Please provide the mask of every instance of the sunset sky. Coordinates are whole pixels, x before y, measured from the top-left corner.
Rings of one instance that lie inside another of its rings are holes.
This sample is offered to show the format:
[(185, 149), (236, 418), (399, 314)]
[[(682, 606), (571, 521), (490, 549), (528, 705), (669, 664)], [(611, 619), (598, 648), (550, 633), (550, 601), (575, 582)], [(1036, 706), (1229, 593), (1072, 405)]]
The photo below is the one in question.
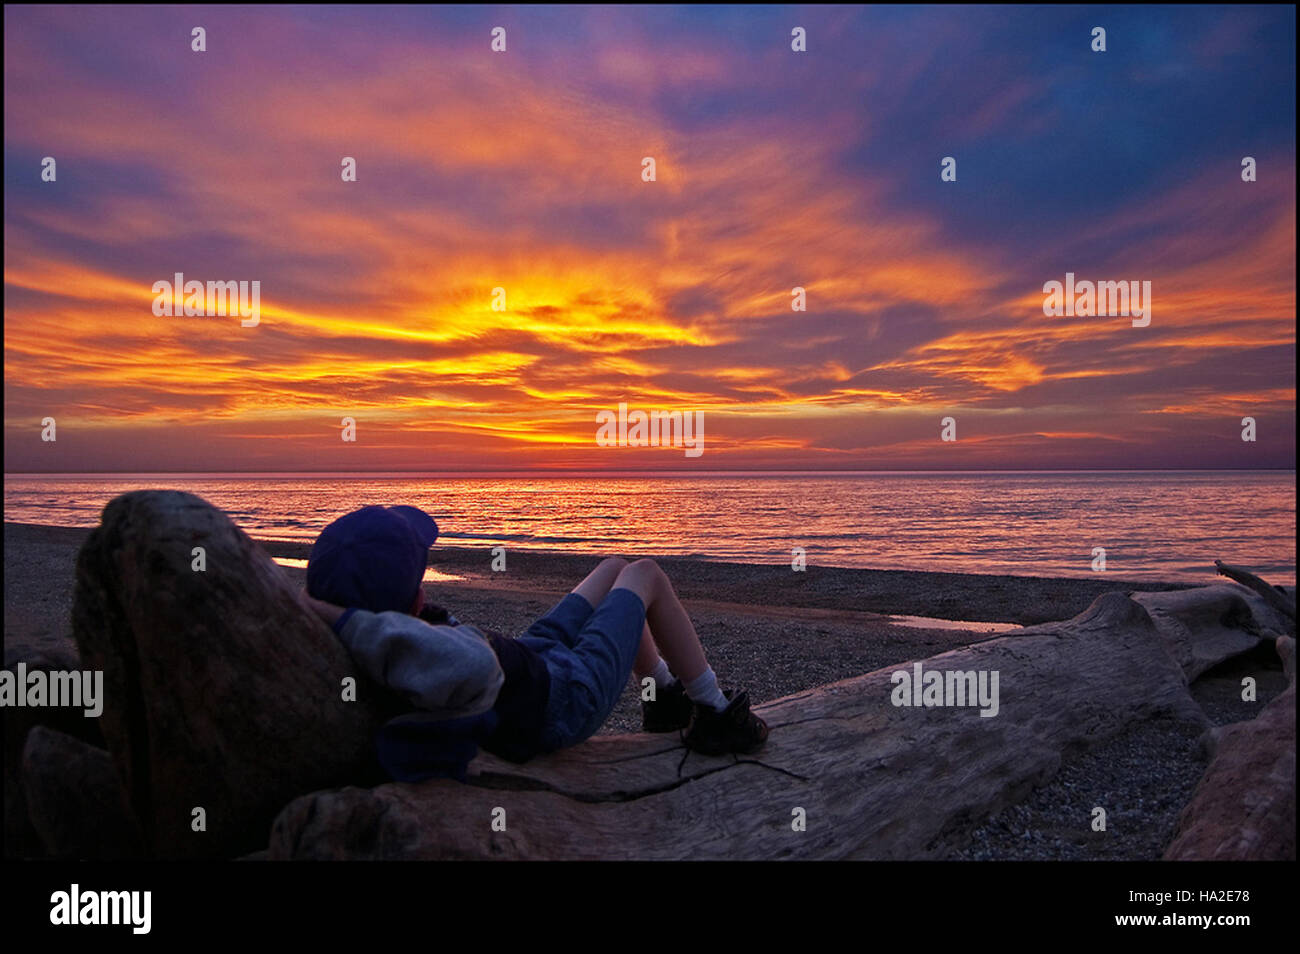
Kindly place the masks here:
[[(1296, 299), (1295, 8), (970, 8), (5, 8), (4, 446), (7, 472), (628, 469), (1294, 468)], [(679, 449), (597, 447), (595, 414), (623, 402), (635, 409), (705, 412), (705, 453), (690, 459)], [(261, 324), (246, 329), (237, 317), (155, 317), (153, 284), (178, 272), (191, 279), (261, 281)], [(1076, 278), (1152, 282), (1151, 326), (1120, 317), (1044, 317), (1043, 284)], [(942, 157), (957, 159), (957, 182), (940, 181)], [(1258, 182), (1241, 181), (1242, 157), (1257, 159)], [(940, 441), (941, 418), (956, 418), (957, 442)], [(791, 51), (792, 27), (807, 29), (807, 53)], [(206, 28), (207, 52), (190, 51), (192, 27)], [(356, 157), (358, 181), (341, 181), (342, 157)], [(1258, 441), (1241, 441), (1242, 417), (1257, 419)], [(1092, 27), (1107, 29), (1107, 52), (1091, 51)], [(807, 289), (807, 312), (791, 311), (792, 287)], [(492, 27), (506, 27), (506, 52), (490, 50)], [(356, 442), (340, 440), (342, 417), (356, 419)], [(656, 158), (657, 182), (641, 181), (644, 156)], [(44, 156), (57, 159), (57, 181), (41, 181)], [(41, 441), (44, 417), (56, 418), (57, 441)], [(491, 310), (496, 286), (506, 289), (506, 311)]]

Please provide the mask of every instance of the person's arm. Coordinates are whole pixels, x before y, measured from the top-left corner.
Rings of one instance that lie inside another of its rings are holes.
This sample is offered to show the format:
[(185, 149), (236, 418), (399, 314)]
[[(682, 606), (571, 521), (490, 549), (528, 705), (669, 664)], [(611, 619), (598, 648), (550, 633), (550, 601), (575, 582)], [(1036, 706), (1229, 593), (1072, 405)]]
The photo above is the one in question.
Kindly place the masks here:
[(344, 608), (314, 598), (304, 591), (300, 595), (304, 602), (324, 621), (332, 627), (338, 619), (346, 612)]
[(394, 612), (372, 613), (358, 609), (345, 609), (303, 595), (309, 606), (333, 628), (359, 667), (372, 679), (402, 694), (414, 707), (452, 719), (484, 712), (492, 708), (505, 677), (487, 640), (470, 626), (432, 626), (411, 615)]
[(462, 623), (445, 608), (426, 602), (419, 613), (419, 618), (432, 625), (458, 626)]

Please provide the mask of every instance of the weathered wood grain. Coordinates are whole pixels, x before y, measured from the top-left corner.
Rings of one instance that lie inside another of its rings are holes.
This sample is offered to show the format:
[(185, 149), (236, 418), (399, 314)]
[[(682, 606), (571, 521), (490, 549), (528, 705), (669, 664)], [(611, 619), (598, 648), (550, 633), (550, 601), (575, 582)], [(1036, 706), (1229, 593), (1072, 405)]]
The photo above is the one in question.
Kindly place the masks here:
[(1291, 628), (1294, 633), (1296, 616), (1296, 602), (1294, 596), (1269, 585), (1255, 574), (1246, 569), (1216, 560), (1215, 564), (1219, 573), (1249, 588), (1269, 603), (1272, 607), (1291, 621)]
[(1189, 590), (1134, 593), (1131, 597), (1148, 612), (1164, 645), (1183, 670), (1189, 682), (1225, 660), (1250, 651), (1259, 645), (1267, 634), (1277, 635), (1276, 625), (1284, 625), (1279, 617), (1261, 598), (1244, 587), (1233, 584), (1221, 584)]

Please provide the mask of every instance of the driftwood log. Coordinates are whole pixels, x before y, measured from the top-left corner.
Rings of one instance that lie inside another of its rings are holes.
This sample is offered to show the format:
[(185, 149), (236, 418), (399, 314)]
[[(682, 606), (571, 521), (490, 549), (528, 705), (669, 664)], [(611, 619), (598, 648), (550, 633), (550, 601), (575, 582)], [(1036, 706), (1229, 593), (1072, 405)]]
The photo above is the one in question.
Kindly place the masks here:
[[(596, 738), (581, 746), (519, 767), (480, 755), (469, 785), (440, 781), (315, 793), (291, 803), (276, 821), (269, 850), (271, 858), (584, 858), (703, 859), (842, 858), (875, 859), (926, 858), (936, 837), (951, 823), (996, 812), (1051, 776), (1070, 749), (1107, 738), (1134, 722), (1166, 714), (1206, 724), (1187, 690), (1187, 674), (1164, 649), (1164, 639), (1199, 641), (1197, 618), (1218, 620), (1222, 605), (1217, 593), (1202, 605), (1191, 589), (1180, 604), (1163, 606), (1166, 619), (1180, 623), (1161, 634), (1143, 606), (1122, 594), (1106, 594), (1076, 618), (985, 641), (922, 661), (923, 670), (998, 671), (1001, 707), (995, 717), (982, 717), (976, 708), (911, 708), (892, 705), (893, 671), (912, 669), (906, 664), (791, 696), (758, 708), (773, 730), (765, 748), (752, 758), (710, 758), (688, 754), (675, 739), (640, 735)], [(1180, 654), (1200, 665), (1207, 653), (1190, 644)], [(505, 831), (493, 830), (494, 809), (504, 809)], [(801, 808), (807, 830), (794, 829)]]
[(1250, 588), (1262, 597), (1276, 610), (1281, 613), (1291, 621), (1291, 632), (1295, 632), (1296, 610), (1296, 601), (1294, 597), (1281, 591), (1277, 588), (1269, 585), (1257, 576), (1244, 568), (1238, 567), (1216, 560), (1215, 563), (1219, 573)]
[(1148, 612), (1167, 651), (1183, 670), (1189, 682), (1225, 660), (1254, 650), (1263, 640), (1271, 640), (1286, 632), (1287, 622), (1266, 599), (1240, 586), (1223, 584), (1187, 590), (1164, 591), (1132, 594), (1132, 598)]
[[(265, 847), (269, 823), (290, 798), (318, 788), (364, 778), (369, 769), (373, 731), (388, 714), (386, 696), (366, 683), (333, 633), (304, 607), (297, 591), (267, 554), (217, 509), (194, 495), (175, 491), (147, 491), (125, 494), (111, 501), (79, 553), (72, 621), (83, 667), (104, 670), (103, 734), (150, 853), (158, 857), (228, 857)], [(343, 678), (357, 679), (359, 701), (344, 701)]]
[[(751, 757), (710, 758), (687, 752), (675, 736), (606, 736), (520, 767), (483, 753), (472, 765), (469, 783), (376, 784), (371, 748), (374, 729), (395, 711), (395, 700), (357, 672), (333, 634), (307, 611), (284, 573), (219, 511), (188, 493), (151, 490), (112, 501), (79, 555), (73, 618), (83, 667), (104, 670), (103, 735), (131, 814), (140, 820), (142, 851), (156, 857), (240, 856), (266, 849), (269, 858), (926, 858), (946, 830), (1013, 804), (1055, 773), (1064, 757), (1146, 719), (1167, 715), (1209, 727), (1187, 686), (1198, 674), (1286, 629), (1286, 616), (1263, 592), (1232, 584), (1163, 593), (1105, 594), (1075, 619), (1033, 627), (920, 661), (921, 671), (998, 673), (998, 714), (981, 717), (980, 706), (895, 706), (895, 672), (916, 672), (911, 662), (786, 697), (758, 708), (773, 729), (766, 747)], [(77, 747), (38, 735), (31, 758)], [(106, 777), (102, 758), (76, 749), (91, 773)], [(356, 679), (358, 702), (343, 701), (343, 680)], [(31, 788), (59, 791), (57, 783), (33, 777)], [(195, 546), (203, 548), (204, 568), (196, 569)], [(204, 831), (194, 825), (197, 808), (203, 808)]]

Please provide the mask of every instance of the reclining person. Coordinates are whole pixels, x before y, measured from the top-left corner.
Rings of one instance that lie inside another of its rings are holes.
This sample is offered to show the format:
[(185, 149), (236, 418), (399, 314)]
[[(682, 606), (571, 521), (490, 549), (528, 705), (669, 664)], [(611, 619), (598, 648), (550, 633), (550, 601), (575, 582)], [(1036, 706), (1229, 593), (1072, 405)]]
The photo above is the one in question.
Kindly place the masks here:
[(311, 551), (307, 571), (307, 602), (334, 630), (362, 672), (401, 695), (416, 711), (384, 725), (377, 741), (379, 760), (391, 776), (406, 781), (444, 775), (461, 779), (479, 747), (516, 763), (581, 742), (598, 732), (619, 699), (631, 671), (656, 683), (655, 701), (643, 702), (643, 729), (652, 732), (684, 730), (687, 747), (706, 754), (743, 753), (758, 749), (768, 737), (767, 725), (751, 712), (746, 691), (721, 692), (692, 623), (662, 569), (651, 560), (606, 559), (518, 639), (486, 634), (425, 603), (422, 584), (428, 550), (439, 532), (433, 518), (416, 508), (369, 506), (339, 518), (324, 529)]

